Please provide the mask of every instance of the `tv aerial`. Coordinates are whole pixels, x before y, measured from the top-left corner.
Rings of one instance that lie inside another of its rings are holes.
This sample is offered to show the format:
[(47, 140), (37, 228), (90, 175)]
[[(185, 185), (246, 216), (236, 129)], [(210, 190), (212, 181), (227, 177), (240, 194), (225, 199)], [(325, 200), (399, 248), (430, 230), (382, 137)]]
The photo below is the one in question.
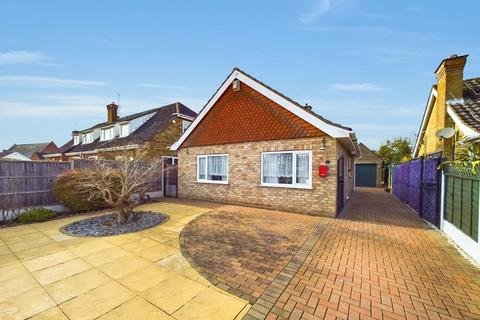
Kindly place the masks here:
[(440, 140), (452, 138), (455, 134), (455, 129), (447, 127), (448, 128), (443, 128), (436, 131), (436, 135)]

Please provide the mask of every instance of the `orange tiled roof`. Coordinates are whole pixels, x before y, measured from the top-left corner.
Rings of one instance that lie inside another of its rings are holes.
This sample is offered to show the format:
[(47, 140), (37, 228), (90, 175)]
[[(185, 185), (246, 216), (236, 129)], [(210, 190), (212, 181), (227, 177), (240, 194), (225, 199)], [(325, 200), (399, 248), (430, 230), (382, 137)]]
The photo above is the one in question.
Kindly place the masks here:
[(234, 92), (231, 86), (229, 87), (188, 137), (182, 146), (186, 147), (224, 144), (272, 140), (301, 138), (319, 136), (325, 136), (325, 133), (284, 108), (255, 90), (244, 83), (241, 83), (240, 91)]

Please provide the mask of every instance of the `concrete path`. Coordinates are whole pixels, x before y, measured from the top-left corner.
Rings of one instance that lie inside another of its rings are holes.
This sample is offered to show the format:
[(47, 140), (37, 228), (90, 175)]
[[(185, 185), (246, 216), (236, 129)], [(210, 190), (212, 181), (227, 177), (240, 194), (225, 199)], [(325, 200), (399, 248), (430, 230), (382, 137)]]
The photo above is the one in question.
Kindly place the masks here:
[(96, 238), (77, 238), (62, 234), (58, 228), (86, 216), (80, 216), (36, 224), (0, 229), (0, 319), (103, 319), (186, 319), (240, 319), (248, 311), (249, 303), (213, 286), (195, 271), (183, 257), (179, 249), (179, 234), (184, 225), (199, 215), (212, 210), (215, 206), (198, 204), (194, 205), (162, 202), (145, 206), (143, 209), (166, 213), (171, 217), (167, 223), (142, 232), (112, 237)]

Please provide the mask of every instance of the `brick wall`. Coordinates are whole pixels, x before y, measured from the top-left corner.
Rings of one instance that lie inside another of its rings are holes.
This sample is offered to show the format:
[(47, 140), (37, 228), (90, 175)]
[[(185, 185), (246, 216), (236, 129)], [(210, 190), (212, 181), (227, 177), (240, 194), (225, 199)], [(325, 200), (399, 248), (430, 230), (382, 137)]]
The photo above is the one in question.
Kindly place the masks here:
[(177, 156), (177, 151), (170, 150), (170, 146), (174, 144), (178, 140), (182, 134), (182, 119), (177, 117), (174, 121), (164, 128), (159, 132), (151, 139), (144, 143), (139, 150), (139, 154), (141, 158), (146, 159), (150, 159), (165, 156)]
[[(289, 211), (323, 215), (335, 216), (336, 208), (336, 172), (337, 151), (343, 154), (344, 150), (333, 138), (325, 137), (325, 151), (319, 150), (323, 144), (323, 138), (319, 137), (298, 139), (255, 142), (210, 146), (202, 146), (183, 148), (179, 151), (179, 198), (199, 199), (222, 202), (257, 206)], [(301, 189), (268, 187), (260, 186), (261, 164), (261, 153), (269, 151), (287, 151), (289, 150), (312, 150), (313, 189)], [(196, 156), (206, 154), (229, 154), (229, 181), (229, 185), (201, 183), (196, 183)], [(318, 177), (318, 164), (324, 164), (326, 160), (330, 160), (329, 171), (329, 176), (324, 178)], [(353, 177), (346, 187), (348, 191), (353, 190)], [(349, 163), (353, 165), (353, 160)]]

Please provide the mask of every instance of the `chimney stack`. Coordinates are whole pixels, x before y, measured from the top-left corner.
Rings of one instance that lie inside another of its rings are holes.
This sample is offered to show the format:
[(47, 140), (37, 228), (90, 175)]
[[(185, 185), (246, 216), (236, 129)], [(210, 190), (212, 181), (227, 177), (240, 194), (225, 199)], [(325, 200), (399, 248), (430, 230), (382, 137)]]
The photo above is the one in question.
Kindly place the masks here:
[(115, 123), (118, 119), (118, 105), (114, 102), (111, 103), (107, 105), (107, 109), (108, 123)]
[[(437, 129), (448, 128), (455, 128), (455, 124), (447, 112), (447, 101), (453, 99), (463, 99), (463, 73), (468, 55), (464, 55), (460, 56), (456, 55), (452, 55), (442, 61), (436, 70), (435, 73), (437, 80), (437, 88), (436, 107), (437, 109), (435, 121)], [(453, 160), (454, 144), (453, 139), (443, 139), (442, 141), (437, 140), (437, 150), (443, 150), (443, 156), (450, 160)]]

